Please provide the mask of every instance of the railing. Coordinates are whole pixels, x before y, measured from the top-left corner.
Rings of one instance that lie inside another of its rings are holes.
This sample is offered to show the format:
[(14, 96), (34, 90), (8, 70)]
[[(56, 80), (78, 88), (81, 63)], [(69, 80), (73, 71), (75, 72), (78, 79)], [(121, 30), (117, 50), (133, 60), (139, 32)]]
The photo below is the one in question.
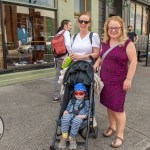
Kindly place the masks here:
[(148, 45), (148, 35), (140, 35), (138, 36), (139, 38), (136, 44), (135, 44), (137, 52), (137, 57), (139, 62), (143, 61), (140, 59), (144, 57), (146, 58), (146, 54)]
[(150, 66), (150, 58), (149, 60), (150, 54), (150, 33), (148, 36), (148, 46), (147, 51), (146, 62), (146, 66), (148, 66), (148, 61)]
[(139, 39), (135, 45), (136, 46), (137, 54), (138, 62), (142, 62), (144, 60), (141, 58), (144, 58), (145, 63), (146, 61), (146, 67), (148, 64), (148, 59), (150, 55), (150, 39), (149, 35), (139, 35), (139, 37), (138, 35)]

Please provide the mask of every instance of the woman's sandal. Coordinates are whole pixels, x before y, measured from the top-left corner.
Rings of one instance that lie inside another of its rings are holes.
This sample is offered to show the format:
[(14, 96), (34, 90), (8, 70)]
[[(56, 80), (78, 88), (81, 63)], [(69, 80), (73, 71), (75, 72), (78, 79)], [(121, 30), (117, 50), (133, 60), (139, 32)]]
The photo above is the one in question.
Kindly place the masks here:
[[(116, 130), (115, 130), (110, 127), (105, 131), (104, 130), (103, 136), (105, 137), (109, 137), (113, 135), (115, 132), (116, 134)], [(110, 134), (107, 133), (111, 132), (110, 133)]]
[[(115, 140), (112, 142), (111, 147), (116, 148), (118, 148), (122, 146), (124, 140), (121, 138), (117, 136)], [(120, 140), (122, 142), (119, 144), (117, 144), (117, 140)]]

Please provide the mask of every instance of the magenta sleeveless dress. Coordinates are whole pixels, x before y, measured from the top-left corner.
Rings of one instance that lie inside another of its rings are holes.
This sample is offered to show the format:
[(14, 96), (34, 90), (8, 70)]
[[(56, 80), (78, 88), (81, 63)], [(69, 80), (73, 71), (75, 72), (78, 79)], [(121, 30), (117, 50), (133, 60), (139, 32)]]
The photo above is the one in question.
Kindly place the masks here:
[[(126, 93), (123, 89), (123, 83), (126, 77), (128, 69), (128, 58), (126, 52), (126, 48), (130, 41), (129, 38), (125, 43), (125, 45), (121, 47), (119, 46), (115, 47), (112, 51), (111, 50), (105, 58), (103, 62), (102, 62), (100, 74), (101, 80), (103, 81), (104, 85), (104, 87), (101, 92), (100, 96), (100, 100), (101, 104), (102, 104), (108, 108), (116, 112), (123, 112), (124, 110), (124, 105), (126, 94)], [(100, 58), (110, 47), (109, 42), (107, 43), (102, 43), (102, 50), (100, 54)]]

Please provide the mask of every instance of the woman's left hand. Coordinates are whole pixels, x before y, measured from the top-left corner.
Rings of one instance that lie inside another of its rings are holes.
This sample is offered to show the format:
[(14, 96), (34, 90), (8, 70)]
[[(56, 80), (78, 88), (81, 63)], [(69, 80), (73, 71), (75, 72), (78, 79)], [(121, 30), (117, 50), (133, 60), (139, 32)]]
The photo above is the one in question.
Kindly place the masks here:
[(126, 78), (123, 84), (123, 90), (125, 91), (129, 91), (131, 87), (131, 80), (127, 79)]

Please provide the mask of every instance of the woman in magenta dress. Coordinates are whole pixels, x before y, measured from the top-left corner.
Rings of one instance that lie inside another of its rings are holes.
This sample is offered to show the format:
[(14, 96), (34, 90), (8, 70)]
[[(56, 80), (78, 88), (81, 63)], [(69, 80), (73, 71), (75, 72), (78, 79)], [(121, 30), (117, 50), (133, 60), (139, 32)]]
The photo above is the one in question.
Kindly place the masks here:
[[(101, 47), (100, 58), (98, 58), (94, 66), (95, 71), (99, 66), (101, 63), (101, 67), (100, 76), (104, 84), (104, 87), (100, 95), (100, 101), (107, 109), (109, 120), (110, 125), (103, 134), (105, 137), (109, 137), (115, 133), (116, 132), (117, 132), (117, 136), (116, 138), (111, 144), (112, 147), (116, 148), (121, 146), (123, 142), (124, 136), (124, 132), (126, 121), (126, 114), (124, 108), (124, 104), (127, 91), (131, 88), (131, 85), (133, 77), (135, 73), (137, 61), (136, 52), (135, 46), (134, 45), (127, 37), (123, 20), (118, 16), (114, 16), (109, 18), (108, 19), (105, 23), (104, 28), (104, 36), (103, 41)], [(109, 48), (114, 46), (117, 42), (119, 45), (113, 48), (106, 56), (103, 60), (101, 59), (104, 54)]]

